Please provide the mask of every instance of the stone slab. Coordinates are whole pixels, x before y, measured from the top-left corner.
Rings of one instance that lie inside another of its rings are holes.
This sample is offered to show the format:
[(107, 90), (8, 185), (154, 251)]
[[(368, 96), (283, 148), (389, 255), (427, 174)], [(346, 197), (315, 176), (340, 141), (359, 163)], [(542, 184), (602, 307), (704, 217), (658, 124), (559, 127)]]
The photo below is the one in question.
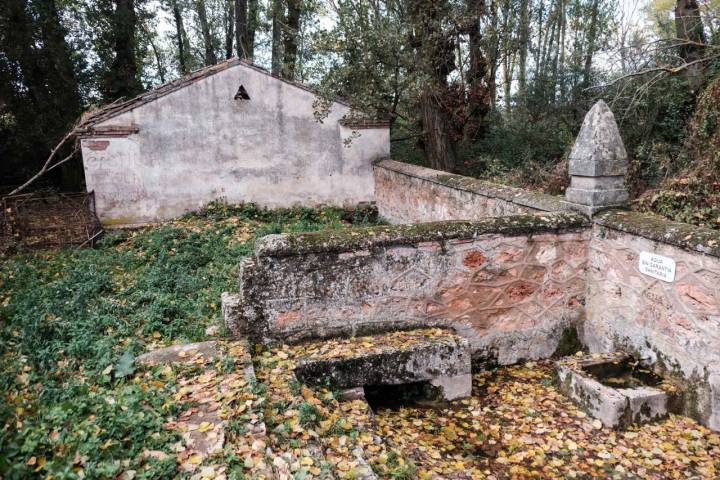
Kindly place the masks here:
[(179, 345), (175, 345), (168, 347), (151, 351), (138, 356), (136, 360), (140, 363), (150, 366), (160, 364), (169, 364), (176, 363), (195, 362), (201, 359), (205, 362), (213, 361), (219, 357), (221, 353), (219, 348), (218, 341), (211, 341), (202, 342)]
[(452, 400), (469, 396), (471, 392), (471, 356), (468, 342), (460, 337), (450, 335), (443, 338), (433, 338), (404, 347), (368, 352), (348, 352), (347, 356), (326, 359), (322, 358), (308, 358), (300, 360), (295, 369), (295, 374), (299, 381), (314, 386), (330, 386), (340, 389), (348, 389), (370, 385), (397, 385), (426, 381), (439, 388), (444, 399)]

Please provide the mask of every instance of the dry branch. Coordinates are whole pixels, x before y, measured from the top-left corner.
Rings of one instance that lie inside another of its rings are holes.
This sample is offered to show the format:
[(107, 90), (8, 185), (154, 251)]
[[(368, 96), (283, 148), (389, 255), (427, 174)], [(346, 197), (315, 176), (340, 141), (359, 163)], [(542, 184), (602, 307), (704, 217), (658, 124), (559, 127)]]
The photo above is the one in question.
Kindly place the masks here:
[(79, 149), (77, 143), (73, 143), (73, 147), (71, 153), (62, 159), (54, 163), (53, 161), (63, 145), (70, 140), (74, 140), (81, 123), (77, 122), (73, 127), (60, 141), (52, 150), (49, 156), (41, 169), (27, 181), (9, 193), (8, 196), (16, 195), (26, 188), (42, 176), (48, 172), (72, 159)]

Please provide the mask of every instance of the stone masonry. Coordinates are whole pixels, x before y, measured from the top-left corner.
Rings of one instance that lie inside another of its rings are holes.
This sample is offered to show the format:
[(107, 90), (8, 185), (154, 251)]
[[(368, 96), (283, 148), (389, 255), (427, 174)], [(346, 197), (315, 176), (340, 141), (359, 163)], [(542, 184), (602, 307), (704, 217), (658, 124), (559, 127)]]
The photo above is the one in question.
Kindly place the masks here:
[(609, 207), (626, 206), (628, 199), (628, 193), (624, 184), (624, 179), (628, 166), (628, 157), (613, 114), (603, 100), (599, 100), (586, 116), (569, 158), (569, 173), (571, 177), (571, 184), (566, 193), (566, 199), (574, 208), (590, 215)]
[[(655, 219), (655, 230), (646, 228), (632, 232), (619, 230), (648, 224), (647, 216), (635, 213), (609, 212), (601, 217), (595, 226), (589, 252), (588, 284), (584, 341), (594, 353), (621, 350), (631, 352), (653, 365), (656, 372), (682, 379), (690, 385), (690, 395), (686, 400), (685, 413), (716, 429), (720, 429), (720, 258), (666, 244), (675, 238), (683, 242), (691, 236), (683, 230), (667, 237), (676, 223)], [(673, 282), (662, 281), (638, 272), (638, 257), (642, 251), (654, 252), (676, 261), (676, 274)], [(714, 234), (715, 240), (705, 240), (712, 245), (720, 244), (720, 233), (707, 231), (705, 239)]]
[(346, 239), (333, 232), (290, 234), (264, 237), (256, 244), (256, 257), (242, 263), (241, 284), (242, 305), (237, 315), (230, 317), (228, 328), (237, 335), (248, 334), (256, 338), (296, 341), (308, 338), (353, 335), (421, 326), (451, 326), (470, 342), (474, 360), (510, 364), (525, 359), (547, 358), (557, 350), (564, 329), (572, 328), (580, 317), (583, 304), (587, 230), (579, 230), (585, 224), (581, 215), (567, 213), (544, 216), (523, 216), (472, 222), (439, 222), (418, 227), (392, 226), (353, 230)]
[(519, 214), (536, 214), (562, 210), (568, 208), (560, 198), (452, 174), (390, 160), (384, 160), (374, 164), (375, 197), (380, 217), (392, 223), (409, 223), (460, 219), (471, 220)]
[[(434, 326), (449, 327), (468, 340), (475, 366), (547, 358), (563, 348), (577, 326), (580, 340), (594, 353), (624, 351), (640, 359), (657, 374), (682, 382), (687, 388), (681, 411), (719, 431), (720, 427), (720, 232), (612, 208), (624, 205), (627, 198), (623, 183), (628, 160), (611, 111), (601, 102), (588, 113), (571, 157), (572, 184), (564, 200), (389, 161), (375, 164), (376, 195), (380, 214), (397, 225), (338, 231), (267, 236), (257, 242), (255, 256), (241, 263), (240, 296), (225, 296), (222, 302), (228, 328), (234, 335), (247, 335), (259, 341), (293, 341)], [(662, 256), (675, 268), (675, 277), (662, 280), (641, 272), (640, 255)], [(409, 225), (409, 221), (444, 221)]]

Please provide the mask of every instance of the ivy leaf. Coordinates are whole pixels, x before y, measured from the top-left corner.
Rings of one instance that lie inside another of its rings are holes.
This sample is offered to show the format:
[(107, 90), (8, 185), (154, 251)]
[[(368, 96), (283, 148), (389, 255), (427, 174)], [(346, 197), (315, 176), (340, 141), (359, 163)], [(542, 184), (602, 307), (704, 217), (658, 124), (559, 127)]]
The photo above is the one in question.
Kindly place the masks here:
[(132, 374), (135, 370), (134, 363), (134, 358), (128, 349), (121, 357), (115, 367), (115, 376), (118, 378), (122, 378)]

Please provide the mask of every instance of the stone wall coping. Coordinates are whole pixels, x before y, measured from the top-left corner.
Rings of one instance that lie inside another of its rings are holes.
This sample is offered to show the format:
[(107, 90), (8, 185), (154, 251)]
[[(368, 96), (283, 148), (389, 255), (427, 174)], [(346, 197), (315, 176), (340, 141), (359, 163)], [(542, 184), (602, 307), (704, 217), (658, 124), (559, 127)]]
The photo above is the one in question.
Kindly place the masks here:
[(676, 222), (659, 216), (638, 212), (623, 210), (609, 210), (598, 214), (593, 218), (594, 222), (601, 226), (650, 239), (659, 242), (672, 245), (686, 250), (698, 252), (720, 258), (720, 231), (684, 223)]
[(416, 165), (386, 159), (375, 163), (374, 167), (389, 170), (397, 173), (416, 178), (447, 187), (491, 198), (496, 198), (525, 207), (533, 208), (538, 210), (550, 212), (571, 210), (571, 206), (560, 197), (528, 191), (520, 188), (508, 186), (474, 178), (439, 171)]
[(414, 245), (419, 243), (457, 239), (472, 239), (485, 234), (520, 235), (581, 229), (592, 225), (586, 217), (579, 213), (567, 211), (536, 215), (519, 215), (491, 218), (474, 221), (447, 221), (413, 224), (389, 225), (314, 232), (305, 232), (269, 235), (261, 238), (256, 242), (255, 251), (257, 257), (276, 257), (302, 255), (309, 253), (329, 253), (350, 252), (380, 248), (393, 245)]

